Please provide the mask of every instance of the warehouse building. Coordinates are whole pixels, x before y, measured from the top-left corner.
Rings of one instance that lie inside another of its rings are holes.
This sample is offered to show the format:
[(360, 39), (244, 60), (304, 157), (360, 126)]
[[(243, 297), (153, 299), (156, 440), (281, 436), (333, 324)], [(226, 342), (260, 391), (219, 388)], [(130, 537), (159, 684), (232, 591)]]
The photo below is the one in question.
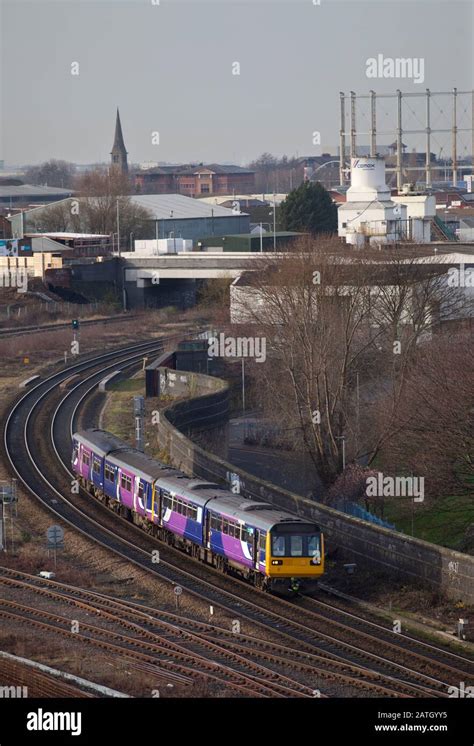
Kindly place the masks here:
[(246, 233), (250, 232), (250, 218), (247, 213), (237, 212), (230, 209), (210, 204), (178, 194), (149, 194), (131, 196), (131, 200), (153, 213), (153, 218), (149, 237), (158, 239), (173, 238), (191, 239), (196, 242), (205, 237), (218, 236)]
[(51, 203), (71, 196), (74, 192), (70, 189), (66, 189), (37, 185), (21, 184), (19, 185), (0, 185), (0, 206), (8, 210), (10, 208), (29, 207), (34, 205)]

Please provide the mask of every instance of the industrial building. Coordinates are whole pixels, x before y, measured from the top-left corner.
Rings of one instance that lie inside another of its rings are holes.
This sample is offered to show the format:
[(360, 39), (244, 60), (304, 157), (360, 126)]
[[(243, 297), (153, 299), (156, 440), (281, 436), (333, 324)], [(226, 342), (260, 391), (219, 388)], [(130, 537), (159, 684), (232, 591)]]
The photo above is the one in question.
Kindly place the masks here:
[[(153, 195), (132, 195), (130, 199), (150, 212), (151, 216), (145, 238), (151, 239), (180, 238), (189, 239), (195, 242), (204, 237), (243, 233), (248, 233), (250, 229), (249, 214), (210, 204), (177, 194)], [(27, 233), (43, 232), (48, 212), (48, 205), (13, 215), (11, 219), (13, 237), (21, 237)], [(66, 200), (61, 203), (67, 207), (70, 200)], [(80, 210), (81, 198), (77, 198)]]
[(73, 190), (53, 187), (24, 184), (12, 186), (6, 185), (0, 185), (0, 207), (6, 208), (7, 212), (9, 208), (32, 207), (41, 204), (47, 204), (70, 197), (73, 193)]
[(385, 181), (385, 162), (382, 157), (372, 158), (352, 158), (351, 163), (351, 185), (346, 194), (346, 202), (338, 206), (338, 234), (349, 244), (360, 246), (367, 244), (391, 243), (406, 239), (419, 243), (427, 243), (431, 241), (431, 226), (436, 213), (436, 202), (434, 196), (412, 192), (409, 185), (404, 189), (404, 193), (393, 197)]
[(151, 223), (149, 237), (158, 239), (173, 238), (191, 239), (195, 242), (205, 237), (218, 236), (233, 234), (248, 233), (250, 229), (250, 218), (248, 214), (208, 203), (178, 194), (148, 194), (131, 196), (131, 200), (150, 211), (153, 216)]
[(255, 172), (236, 165), (200, 164), (160, 166), (135, 173), (135, 185), (138, 191), (148, 194), (155, 193), (161, 194), (175, 193), (190, 197), (217, 195), (227, 195), (236, 192), (250, 193), (255, 191)]

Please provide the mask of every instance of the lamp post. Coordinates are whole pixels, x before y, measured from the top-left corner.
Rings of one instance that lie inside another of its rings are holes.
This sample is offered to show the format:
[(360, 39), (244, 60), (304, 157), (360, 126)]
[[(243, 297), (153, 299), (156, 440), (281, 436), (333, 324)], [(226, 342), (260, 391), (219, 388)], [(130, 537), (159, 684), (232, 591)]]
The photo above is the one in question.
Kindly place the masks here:
[(344, 435), (340, 436), (335, 436), (335, 439), (340, 440), (342, 440), (342, 467), (344, 473), (346, 466), (346, 451), (345, 449), (346, 437), (347, 436)]
[[(173, 219), (173, 221), (173, 240), (174, 252), (176, 255), (176, 246), (175, 227), (175, 223)], [(172, 220), (173, 218), (174, 213), (173, 210), (170, 210), (170, 217)]]
[(118, 254), (120, 258), (120, 226), (119, 205), (119, 198), (117, 198), (116, 205), (117, 214), (116, 218), (117, 226), (117, 234), (118, 250)]
[(273, 199), (273, 238), (274, 252), (276, 252), (276, 196), (274, 192)]

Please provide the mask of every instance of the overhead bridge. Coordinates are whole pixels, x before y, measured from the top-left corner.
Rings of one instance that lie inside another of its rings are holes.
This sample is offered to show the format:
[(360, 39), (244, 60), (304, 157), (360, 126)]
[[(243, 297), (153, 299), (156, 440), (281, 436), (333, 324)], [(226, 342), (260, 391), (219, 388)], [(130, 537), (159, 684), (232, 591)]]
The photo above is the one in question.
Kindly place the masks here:
[(264, 254), (247, 252), (211, 253), (207, 252), (186, 253), (129, 259), (122, 259), (123, 282), (126, 308), (145, 307), (160, 307), (174, 305), (182, 308), (194, 305), (199, 287), (206, 281), (222, 278), (235, 279), (243, 270), (251, 269)]

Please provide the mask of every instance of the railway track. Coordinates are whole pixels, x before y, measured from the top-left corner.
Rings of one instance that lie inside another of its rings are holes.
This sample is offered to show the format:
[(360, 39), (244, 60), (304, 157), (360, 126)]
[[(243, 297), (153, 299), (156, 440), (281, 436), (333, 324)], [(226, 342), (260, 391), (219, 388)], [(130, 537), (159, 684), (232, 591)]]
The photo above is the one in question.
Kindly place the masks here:
[[(51, 332), (71, 328), (71, 321), (61, 323), (54, 323), (39, 325), (35, 325), (23, 327), (16, 327), (0, 328), (0, 339), (10, 337), (26, 335), (39, 332)], [(122, 316), (115, 316), (105, 317), (98, 319), (80, 319), (80, 323), (81, 327), (118, 322), (136, 320), (139, 316), (125, 314)]]
[[(184, 641), (199, 647), (201, 655), (212, 655), (213, 659), (229, 665), (229, 661), (240, 667), (249, 668), (251, 673), (255, 674), (253, 659), (266, 662), (266, 666), (259, 665), (258, 676), (263, 680), (276, 678), (275, 670), (269, 670), (268, 665), (291, 669), (300, 673), (313, 684), (311, 686), (291, 685), (306, 696), (315, 696), (314, 684), (321, 678), (331, 681), (331, 667), (335, 676), (334, 683), (343, 680), (349, 687), (357, 683), (360, 690), (366, 688), (367, 694), (373, 694), (373, 684), (380, 683), (376, 674), (366, 686), (360, 675), (360, 670), (343, 663), (335, 662), (329, 668), (327, 660), (320, 656), (302, 651), (295, 647), (240, 633), (231, 632), (223, 627), (197, 620), (183, 615), (166, 612), (140, 604), (52, 581), (45, 580), (14, 570), (2, 568), (0, 572), (0, 584), (19, 589), (31, 590), (43, 597), (59, 600), (104, 618), (104, 614), (120, 625), (136, 631), (136, 624), (140, 626), (139, 635), (149, 639), (178, 640), (181, 646)], [(393, 690), (378, 685), (378, 692), (392, 697)], [(327, 669), (321, 674), (321, 665)]]
[[(166, 559), (160, 561), (158, 569), (150, 562), (152, 547), (161, 546), (145, 533), (113, 515), (102, 506), (83, 493), (74, 503), (63, 495), (68, 483), (69, 439), (64, 433), (73, 429), (81, 405), (95, 388), (98, 375), (103, 376), (103, 367), (100, 372), (91, 374), (65, 395), (54, 411), (50, 432), (51, 442), (49, 446), (64, 463), (64, 478), (58, 480), (57, 468), (43, 474), (34, 456), (34, 425), (37, 409), (56, 388), (58, 374), (45, 382), (45, 386), (25, 414), (25, 401), (37, 388), (21, 399), (17, 407), (23, 406), (22, 428), (17, 408), (13, 410), (5, 428), (5, 446), (13, 467), (26, 486), (45, 504), (59, 516), (91, 538), (169, 583), (183, 586), (187, 594), (218, 606), (235, 616), (278, 634), (291, 642), (306, 658), (308, 654), (317, 657), (321, 668), (326, 667), (331, 676), (342, 676), (341, 670), (335, 674), (336, 663), (347, 667), (352, 679), (372, 686), (372, 691), (382, 696), (396, 695), (415, 696), (445, 696), (454, 676), (458, 682), (461, 669), (431, 660), (427, 650), (424, 655), (409, 649), (410, 641), (386, 640), (380, 630), (367, 632), (337, 621), (338, 637), (333, 634), (334, 620), (325, 620), (323, 615), (259, 593), (242, 583), (222, 576), (173, 550), (166, 548)], [(186, 563), (186, 571), (178, 566)]]
[(17, 661), (8, 660), (0, 656), (0, 680), (2, 683), (9, 682), (8, 686), (19, 687), (26, 687), (29, 697), (58, 697), (90, 698), (94, 695), (78, 687), (49, 675), (42, 671), (36, 670)]

